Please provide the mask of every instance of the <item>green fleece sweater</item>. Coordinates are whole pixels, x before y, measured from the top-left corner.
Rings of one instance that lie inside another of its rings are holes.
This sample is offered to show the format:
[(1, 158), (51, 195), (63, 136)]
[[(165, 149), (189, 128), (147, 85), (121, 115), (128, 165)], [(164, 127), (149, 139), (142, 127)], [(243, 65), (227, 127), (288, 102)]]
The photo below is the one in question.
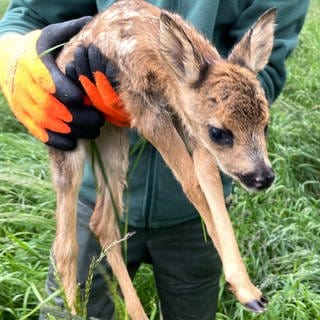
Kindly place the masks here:
[[(259, 74), (259, 78), (270, 102), (274, 101), (281, 91), (286, 80), (285, 60), (297, 45), (298, 35), (302, 27), (310, 0), (196, 0), (152, 0), (147, 1), (157, 6), (179, 13), (212, 41), (222, 55), (226, 56), (235, 43), (240, 40), (245, 31), (255, 22), (259, 15), (269, 8), (274, 7), (278, 8), (277, 25), (273, 51), (267, 67)], [(172, 225), (193, 219), (197, 216), (195, 209), (188, 201), (184, 195), (181, 188), (159, 154), (149, 143), (143, 145), (143, 152), (139, 152), (141, 147), (131, 154), (130, 160), (128, 189), (125, 194), (125, 201), (128, 205), (129, 224), (139, 227), (158, 227)], [(0, 33), (12, 32), (25, 33), (31, 30), (44, 27), (49, 24), (63, 21), (87, 15), (93, 15), (111, 5), (116, 1), (102, 0), (57, 0), (53, 1), (45, 0), (13, 0), (0, 24)], [(89, 201), (94, 202), (95, 196), (95, 185), (90, 166), (87, 164), (80, 196)], [(224, 177), (224, 191), (226, 196), (231, 193), (231, 179)], [(135, 133), (129, 130), (131, 146), (135, 146), (139, 138)], [(130, 170), (135, 169), (130, 176)]]

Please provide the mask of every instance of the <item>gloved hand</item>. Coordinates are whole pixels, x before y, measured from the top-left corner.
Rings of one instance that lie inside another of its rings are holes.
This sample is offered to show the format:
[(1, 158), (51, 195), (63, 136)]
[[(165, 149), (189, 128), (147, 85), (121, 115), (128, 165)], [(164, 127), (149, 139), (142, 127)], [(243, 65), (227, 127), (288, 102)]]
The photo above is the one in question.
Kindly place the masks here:
[(118, 70), (114, 63), (105, 57), (97, 47), (93, 45), (89, 45), (88, 49), (80, 45), (75, 51), (74, 60), (66, 66), (66, 75), (75, 82), (80, 82), (82, 86), (94, 107), (95, 107), (103, 113), (107, 121), (119, 127), (130, 127), (130, 115), (125, 111), (124, 106), (119, 97), (116, 91), (119, 84), (117, 80)]
[(67, 41), (74, 35), (92, 18), (85, 17), (80, 19), (50, 25), (41, 30), (35, 30), (25, 35), (13, 34), (4, 35), (0, 40), (0, 86), (13, 112), (17, 118), (29, 131), (33, 135), (43, 142), (53, 147), (64, 150), (71, 150), (75, 148), (78, 138), (96, 138), (99, 134), (99, 128), (104, 124), (104, 117), (99, 111), (83, 104), (84, 96), (82, 90), (62, 73), (57, 67), (54, 54), (51, 49)]

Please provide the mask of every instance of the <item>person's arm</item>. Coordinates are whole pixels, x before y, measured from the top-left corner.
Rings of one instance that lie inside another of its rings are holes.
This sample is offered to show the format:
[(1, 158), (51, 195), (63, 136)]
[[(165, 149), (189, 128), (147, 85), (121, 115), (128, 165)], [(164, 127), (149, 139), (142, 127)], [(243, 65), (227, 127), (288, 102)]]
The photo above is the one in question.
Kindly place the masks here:
[(260, 72), (258, 76), (266, 93), (268, 99), (271, 104), (274, 101), (280, 93), (284, 86), (286, 79), (286, 74), (285, 61), (296, 46), (298, 42), (298, 35), (302, 28), (309, 5), (309, 0), (270, 0), (268, 1), (254, 0), (241, 14), (230, 30), (230, 37), (236, 42), (238, 42), (249, 26), (255, 22), (258, 16), (268, 9), (273, 7), (277, 8), (277, 17), (276, 24), (277, 24), (275, 36), (274, 47), (268, 64), (265, 69)]
[(24, 34), (32, 30), (41, 29), (50, 24), (61, 22), (86, 16), (93, 15), (97, 12), (96, 3), (92, 0), (57, 0), (53, 1), (47, 0), (12, 0), (0, 23), (0, 35), (5, 33), (12, 32)]

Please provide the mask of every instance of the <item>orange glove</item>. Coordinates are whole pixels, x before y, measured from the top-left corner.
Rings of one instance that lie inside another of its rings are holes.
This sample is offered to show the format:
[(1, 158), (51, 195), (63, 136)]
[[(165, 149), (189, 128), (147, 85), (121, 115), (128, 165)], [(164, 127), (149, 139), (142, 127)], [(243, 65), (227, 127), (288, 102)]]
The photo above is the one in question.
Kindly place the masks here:
[(103, 113), (107, 121), (119, 127), (130, 127), (130, 116), (125, 110), (124, 106), (115, 90), (119, 84), (117, 80), (118, 70), (114, 64), (102, 54), (100, 50), (95, 45), (91, 45), (87, 48), (80, 46), (76, 49), (74, 58), (75, 60), (66, 66), (66, 75), (75, 82), (79, 81), (90, 100), (93, 106)]
[(81, 88), (79, 88), (59, 70), (56, 64), (52, 48), (67, 41), (74, 35), (92, 18), (90, 16), (79, 19), (51, 25), (41, 30), (35, 30), (25, 35), (11, 34), (4, 35), (0, 40), (0, 86), (13, 112), (19, 121), (36, 137), (41, 141), (51, 146), (65, 150), (70, 150), (74, 148), (78, 138), (96, 138), (99, 134), (99, 128), (104, 124), (104, 118), (100, 112), (95, 109), (83, 105), (84, 95)]

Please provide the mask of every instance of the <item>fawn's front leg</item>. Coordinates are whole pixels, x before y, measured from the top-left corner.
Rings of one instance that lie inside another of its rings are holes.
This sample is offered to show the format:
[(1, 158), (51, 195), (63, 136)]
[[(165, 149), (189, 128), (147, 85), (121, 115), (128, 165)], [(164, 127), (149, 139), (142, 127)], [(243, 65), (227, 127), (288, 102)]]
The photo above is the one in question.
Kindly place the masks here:
[[(177, 179), (181, 184), (185, 194), (199, 212), (205, 223), (209, 234), (221, 258), (227, 278), (231, 285), (232, 290), (239, 301), (250, 309), (256, 312), (262, 312), (266, 301), (261, 298), (261, 293), (250, 281), (240, 255), (233, 230), (225, 207), (220, 176), (216, 165), (212, 166), (212, 162), (208, 161), (206, 165), (202, 164), (201, 154), (198, 149), (194, 155), (198, 168), (204, 166), (203, 170), (198, 170), (197, 174), (201, 177), (201, 181), (205, 190), (208, 194), (208, 200), (204, 194), (195, 171), (194, 163), (188, 152), (184, 143), (175, 128), (170, 118), (158, 119), (153, 119), (149, 114), (148, 122), (142, 120), (142, 124), (139, 128), (144, 137), (154, 145), (161, 154), (163, 158), (171, 169)], [(211, 184), (214, 188), (209, 187), (203, 182), (211, 177)], [(207, 200), (211, 201), (210, 202), (212, 213), (210, 211)], [(147, 127), (145, 123), (151, 124)]]
[(194, 166), (201, 188), (205, 195), (212, 213), (218, 239), (220, 243), (220, 256), (223, 263), (223, 267), (226, 280), (230, 284), (230, 289), (241, 303), (249, 309), (256, 312), (263, 312), (268, 301), (262, 296), (261, 291), (256, 288), (251, 282), (240, 254), (239, 250), (233, 229), (225, 204), (223, 192), (223, 186), (221, 180), (219, 171), (214, 157), (203, 147), (197, 147), (194, 150), (193, 154)]

